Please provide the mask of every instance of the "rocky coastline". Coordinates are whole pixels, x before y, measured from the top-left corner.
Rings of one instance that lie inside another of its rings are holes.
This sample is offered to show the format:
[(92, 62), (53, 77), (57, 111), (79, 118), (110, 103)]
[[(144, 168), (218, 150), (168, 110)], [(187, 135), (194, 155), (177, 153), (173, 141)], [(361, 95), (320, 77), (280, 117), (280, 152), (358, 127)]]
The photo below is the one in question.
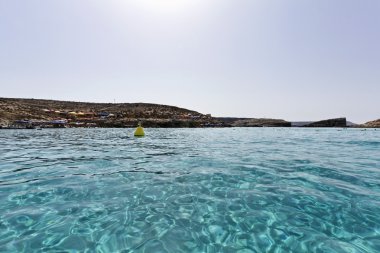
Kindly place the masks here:
[(80, 127), (124, 128), (129, 127), (134, 127), (140, 122), (146, 127), (169, 128), (189, 128), (212, 127), (380, 127), (380, 120), (373, 121), (362, 125), (348, 125), (346, 118), (331, 119), (314, 122), (291, 122), (281, 119), (253, 118), (213, 117), (209, 114), (204, 114), (190, 110), (173, 106), (144, 103), (96, 103), (63, 101), (36, 99), (6, 98), (0, 98), (0, 128), (57, 128)]

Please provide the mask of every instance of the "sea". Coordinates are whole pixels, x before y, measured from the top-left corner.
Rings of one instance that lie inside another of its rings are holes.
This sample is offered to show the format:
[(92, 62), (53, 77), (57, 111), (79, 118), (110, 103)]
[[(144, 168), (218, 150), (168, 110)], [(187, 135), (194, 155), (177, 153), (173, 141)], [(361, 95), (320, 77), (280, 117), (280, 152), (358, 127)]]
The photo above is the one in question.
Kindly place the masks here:
[(159, 253), (194, 252), (259, 253), (263, 252), (280, 253), (302, 252), (331, 253), (371, 253), (380, 252), (380, 129), (262, 128), (157, 129), (145, 129), (146, 137), (140, 138), (133, 137), (133, 129), (78, 129), (0, 130), (0, 252), (134, 252)]

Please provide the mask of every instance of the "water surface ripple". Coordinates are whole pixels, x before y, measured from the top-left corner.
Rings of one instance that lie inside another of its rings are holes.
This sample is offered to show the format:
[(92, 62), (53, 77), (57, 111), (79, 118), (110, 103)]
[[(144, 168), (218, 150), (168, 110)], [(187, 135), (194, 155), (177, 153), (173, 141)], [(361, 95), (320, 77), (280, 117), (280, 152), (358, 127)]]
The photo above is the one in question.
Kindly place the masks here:
[(241, 252), (271, 252), (275, 253), (302, 252), (380, 252), (380, 131), (357, 129), (230, 128), (226, 129), (146, 129), (147, 136), (143, 138), (132, 138), (133, 129), (84, 129), (4, 130), (0, 133), (0, 252)]

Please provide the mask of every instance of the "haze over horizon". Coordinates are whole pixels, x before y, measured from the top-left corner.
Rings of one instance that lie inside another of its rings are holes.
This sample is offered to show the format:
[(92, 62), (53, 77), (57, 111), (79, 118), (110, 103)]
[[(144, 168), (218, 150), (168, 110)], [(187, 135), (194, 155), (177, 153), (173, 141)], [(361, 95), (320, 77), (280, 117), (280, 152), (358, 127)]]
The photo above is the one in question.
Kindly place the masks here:
[(89, 102), (131, 103), (140, 102), (172, 105), (218, 116), (283, 118), (290, 121), (317, 120), (346, 116), (349, 121), (360, 123), (380, 118), (380, 14), (380, 1), (328, 0), (315, 1), (289, 0), (250, 1), (246, 0), (229, 1), (225, 0), (144, 0), (134, 1), (112, 0), (107, 1), (93, 0), (42, 1), (0, 0), (0, 97), (48, 99)]

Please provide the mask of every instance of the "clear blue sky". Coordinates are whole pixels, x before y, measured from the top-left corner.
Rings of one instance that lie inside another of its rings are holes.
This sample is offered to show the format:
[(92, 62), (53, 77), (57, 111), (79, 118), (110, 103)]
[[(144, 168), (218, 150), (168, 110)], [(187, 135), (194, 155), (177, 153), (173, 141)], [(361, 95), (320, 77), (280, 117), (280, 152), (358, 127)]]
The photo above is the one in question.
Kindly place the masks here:
[(0, 0), (0, 97), (16, 97), (105, 102), (148, 102), (174, 105), (220, 116), (271, 117), (292, 120), (315, 120), (343, 116), (347, 116), (349, 120), (360, 123), (380, 117), (380, 0), (232, 0), (77, 0)]

